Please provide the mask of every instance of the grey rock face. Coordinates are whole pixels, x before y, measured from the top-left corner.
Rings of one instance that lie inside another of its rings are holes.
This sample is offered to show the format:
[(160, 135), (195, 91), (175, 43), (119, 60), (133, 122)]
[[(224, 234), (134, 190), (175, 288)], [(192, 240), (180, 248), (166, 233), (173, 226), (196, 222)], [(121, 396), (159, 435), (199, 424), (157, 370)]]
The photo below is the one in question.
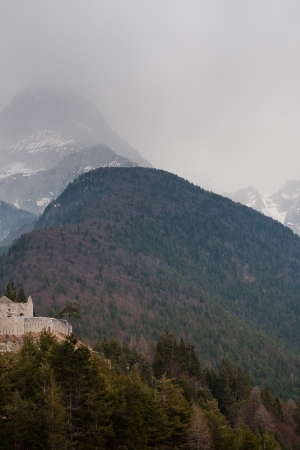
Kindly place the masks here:
[(262, 200), (261, 196), (257, 190), (253, 187), (251, 186), (247, 188), (245, 188), (239, 189), (239, 190), (232, 193), (227, 193), (223, 195), (229, 198), (230, 198), (234, 201), (253, 208), (254, 209), (262, 213), (263, 213), (264, 207), (264, 203)]
[(15, 174), (0, 180), (0, 198), (19, 207), (36, 214), (42, 213), (48, 203), (58, 196), (67, 186), (71, 182), (78, 176), (86, 171), (101, 167), (133, 167), (138, 165), (118, 155), (102, 144), (100, 144), (91, 148), (67, 155), (53, 168), (32, 174)]
[(286, 183), (282, 189), (275, 193), (270, 195), (265, 194), (261, 194), (253, 187), (242, 189), (232, 193), (226, 193), (225, 195), (233, 200), (252, 208), (282, 223), (293, 230), (295, 234), (300, 234), (300, 181), (291, 180)]

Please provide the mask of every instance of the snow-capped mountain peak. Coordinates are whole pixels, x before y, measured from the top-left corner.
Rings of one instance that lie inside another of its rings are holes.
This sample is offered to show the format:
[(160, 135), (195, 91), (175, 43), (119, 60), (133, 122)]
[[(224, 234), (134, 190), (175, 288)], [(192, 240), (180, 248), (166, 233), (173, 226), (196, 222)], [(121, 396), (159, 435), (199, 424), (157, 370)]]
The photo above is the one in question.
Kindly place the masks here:
[(276, 220), (292, 229), (295, 233), (300, 234), (300, 181), (290, 180), (284, 186), (284, 187), (274, 194), (261, 194), (253, 187), (244, 188), (232, 193), (224, 193), (223, 195), (231, 199), (254, 209)]
[(56, 132), (52, 130), (41, 130), (26, 138), (22, 139), (15, 143), (7, 146), (9, 153), (24, 151), (26, 151), (33, 154), (41, 151), (45, 152), (46, 151), (53, 150), (57, 152), (61, 151), (71, 144), (75, 144), (75, 139), (71, 136), (67, 136), (60, 132)]

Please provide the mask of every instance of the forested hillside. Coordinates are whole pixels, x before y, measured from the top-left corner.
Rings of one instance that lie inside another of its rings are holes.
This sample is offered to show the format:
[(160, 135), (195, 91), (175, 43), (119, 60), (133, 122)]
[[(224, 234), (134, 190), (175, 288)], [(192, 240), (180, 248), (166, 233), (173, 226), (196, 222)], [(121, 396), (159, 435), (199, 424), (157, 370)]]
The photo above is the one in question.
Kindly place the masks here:
[(49, 332), (43, 332), (36, 343), (30, 334), (25, 340), (23, 348), (17, 352), (0, 355), (0, 385), (1, 393), (0, 450), (22, 449), (79, 450), (83, 449), (136, 450), (158, 449), (163, 450), (189, 449), (196, 450), (298, 450), (300, 443), (300, 401), (282, 401), (267, 388), (252, 387), (247, 373), (239, 367), (233, 369), (228, 359), (222, 360), (218, 371), (202, 366), (192, 344), (188, 344), (182, 339), (176, 341), (170, 332), (160, 336), (156, 344), (151, 346), (142, 341), (132, 344), (127, 341), (122, 344), (115, 338), (97, 343), (93, 352), (81, 344), (72, 335), (60, 343)]
[(37, 225), (40, 228), (16, 241), (8, 253), (2, 257), (0, 267), (2, 290), (11, 279), (32, 295), (37, 315), (55, 315), (68, 300), (75, 300), (82, 305), (82, 321), (73, 326), (79, 337), (87, 337), (93, 342), (115, 335), (123, 340), (127, 335), (152, 341), (171, 328), (177, 338), (183, 337), (194, 344), (204, 364), (217, 364), (224, 357), (229, 357), (233, 364), (248, 370), (252, 382), (271, 386), (276, 394), (286, 398), (298, 392), (300, 361), (299, 299), (300, 239), (279, 223), (228, 199), (205, 191), (167, 172), (140, 168), (104, 168), (82, 175), (48, 206)]

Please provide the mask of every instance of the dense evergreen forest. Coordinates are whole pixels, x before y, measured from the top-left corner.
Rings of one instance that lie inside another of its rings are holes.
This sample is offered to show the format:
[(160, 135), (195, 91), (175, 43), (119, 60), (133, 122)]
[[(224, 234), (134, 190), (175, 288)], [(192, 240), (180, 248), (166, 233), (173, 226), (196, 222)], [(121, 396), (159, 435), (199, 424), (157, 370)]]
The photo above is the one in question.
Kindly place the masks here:
[(22, 286), (32, 296), (36, 315), (55, 317), (69, 300), (81, 304), (82, 320), (74, 324), (74, 330), (78, 338), (87, 338), (92, 343), (101, 341), (105, 337), (117, 336), (121, 341), (130, 337), (154, 341), (169, 328), (173, 330), (174, 336), (193, 343), (203, 363), (215, 367), (225, 357), (248, 372), (252, 382), (262, 387), (268, 385), (274, 393), (284, 399), (297, 396), (300, 386), (300, 301), (300, 238), (282, 225), (246, 207), (204, 190), (172, 174), (154, 169), (134, 168), (102, 168), (82, 175), (48, 206), (37, 225), (38, 229), (21, 237), (0, 260), (0, 288), (4, 290), (9, 280), (15, 280), (17, 290)]
[(223, 358), (217, 371), (209, 367), (202, 367), (193, 345), (185, 343), (182, 338), (177, 341), (170, 332), (160, 336), (156, 344), (152, 346), (145, 341), (120, 343), (116, 338), (106, 339), (95, 345), (94, 351), (78, 342), (73, 335), (59, 343), (51, 333), (44, 331), (36, 343), (31, 335), (26, 337), (22, 348), (16, 353), (0, 354), (0, 449), (7, 450), (45, 449), (58, 450), (77, 449), (144, 450), (148, 449), (233, 450), (295, 450), (300, 448), (300, 401), (289, 400), (285, 402), (274, 396), (269, 388), (252, 387), (247, 373), (239, 367), (233, 369), (229, 360)]

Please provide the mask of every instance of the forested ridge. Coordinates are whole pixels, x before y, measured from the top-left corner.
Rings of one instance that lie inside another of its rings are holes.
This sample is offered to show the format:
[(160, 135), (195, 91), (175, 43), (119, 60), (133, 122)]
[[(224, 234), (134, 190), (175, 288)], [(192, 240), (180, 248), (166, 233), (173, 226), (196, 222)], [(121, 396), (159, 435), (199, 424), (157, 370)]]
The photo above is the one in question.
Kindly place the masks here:
[(181, 336), (193, 344), (202, 361), (215, 367), (224, 357), (230, 359), (234, 367), (239, 366), (248, 372), (251, 382), (263, 387), (268, 385), (277, 395), (285, 399), (297, 396), (299, 388), (300, 359), (299, 298), (300, 239), (284, 226), (248, 208), (206, 191), (172, 174), (152, 169), (134, 168), (101, 168), (81, 176), (48, 206), (37, 225), (38, 229), (18, 239), (0, 261), (0, 280), (3, 291), (9, 280), (15, 280), (17, 288), (24, 285), (24, 290), (32, 295), (36, 314), (55, 316), (69, 299), (81, 304), (83, 319), (73, 326), (79, 338), (87, 338), (92, 343), (107, 337), (115, 336), (124, 341), (128, 336), (153, 342), (170, 327), (178, 340)]
[(296, 450), (300, 448), (300, 399), (284, 402), (274, 395), (269, 388), (260, 389), (252, 386), (247, 373), (239, 367), (233, 369), (228, 359), (221, 360), (218, 371), (202, 366), (192, 344), (185, 343), (182, 338), (177, 341), (170, 332), (161, 335), (155, 345), (151, 345), (144, 340), (138, 342), (126, 341), (121, 345), (117, 338), (105, 339), (94, 345), (94, 351), (78, 342), (73, 335), (59, 343), (50, 332), (44, 331), (36, 342), (30, 334), (25, 338), (23, 347), (17, 352), (0, 354), (0, 389), (1, 393), (0, 412), (0, 448), (4, 450), (19, 449), (45, 449), (58, 450), (77, 449), (144, 450), (148, 449), (233, 450)]

